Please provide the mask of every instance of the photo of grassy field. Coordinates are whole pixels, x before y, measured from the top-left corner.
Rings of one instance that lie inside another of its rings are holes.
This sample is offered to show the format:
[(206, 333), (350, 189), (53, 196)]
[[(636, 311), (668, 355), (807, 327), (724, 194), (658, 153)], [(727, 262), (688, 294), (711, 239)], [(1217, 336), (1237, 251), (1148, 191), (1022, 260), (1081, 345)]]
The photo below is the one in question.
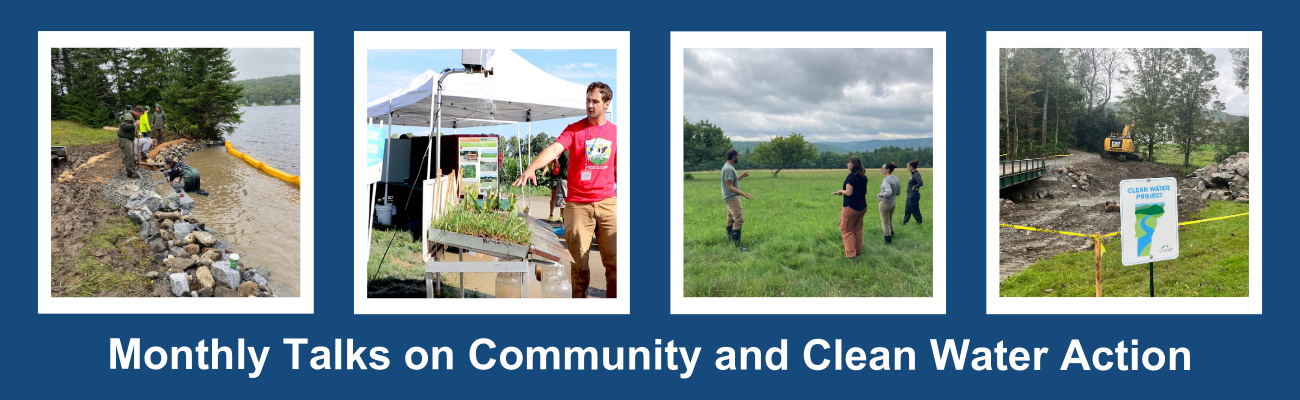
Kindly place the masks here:
[[(768, 171), (752, 170), (739, 186), (754, 198), (743, 201), (745, 222), (743, 243), (750, 251), (740, 252), (726, 237), (726, 207), (722, 199), (720, 171), (688, 172), (684, 181), (684, 294), (689, 297), (925, 297), (933, 295), (932, 217), (932, 171), (926, 168), (920, 171), (926, 186), (921, 189), (921, 212), (925, 219), (923, 224), (902, 224), (905, 199), (899, 195), (894, 216), (893, 244), (884, 244), (876, 198), (882, 177), (878, 169), (868, 168), (868, 208), (863, 224), (863, 254), (855, 261), (846, 260), (838, 225), (843, 198), (829, 193), (842, 188), (847, 170), (786, 170), (775, 177)], [(904, 186), (911, 175), (903, 167), (893, 172)]]

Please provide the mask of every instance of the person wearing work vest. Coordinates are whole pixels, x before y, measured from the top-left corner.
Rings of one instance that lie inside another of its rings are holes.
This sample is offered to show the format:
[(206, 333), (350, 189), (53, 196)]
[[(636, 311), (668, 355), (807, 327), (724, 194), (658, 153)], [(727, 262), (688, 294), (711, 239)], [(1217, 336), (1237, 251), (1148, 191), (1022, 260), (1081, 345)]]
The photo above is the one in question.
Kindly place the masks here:
[(146, 138), (150, 136), (151, 127), (150, 122), (150, 116), (148, 112), (149, 108), (146, 106), (137, 106), (138, 109), (142, 109), (143, 113), (136, 122), (138, 132), (141, 136)]
[(551, 178), (550, 184), (551, 194), (551, 206), (548, 215), (548, 221), (553, 222), (557, 221), (554, 215), (555, 208), (561, 209), (561, 217), (558, 221), (563, 221), (563, 211), (565, 206), (567, 191), (568, 158), (566, 153), (562, 153), (550, 166)]
[(575, 261), (571, 268), (573, 297), (587, 298), (590, 282), (589, 257), (590, 243), (595, 237), (605, 271), (606, 298), (617, 298), (617, 201), (616, 197), (617, 127), (604, 117), (612, 99), (612, 91), (608, 85), (601, 82), (594, 82), (587, 87), (586, 96), (587, 117), (566, 127), (554, 143), (542, 151), (529, 165), (512, 185), (521, 186), (529, 182), (535, 185), (537, 181), (536, 172), (566, 151), (570, 152), (566, 189), (566, 206), (562, 212), (566, 242), (570, 253)]

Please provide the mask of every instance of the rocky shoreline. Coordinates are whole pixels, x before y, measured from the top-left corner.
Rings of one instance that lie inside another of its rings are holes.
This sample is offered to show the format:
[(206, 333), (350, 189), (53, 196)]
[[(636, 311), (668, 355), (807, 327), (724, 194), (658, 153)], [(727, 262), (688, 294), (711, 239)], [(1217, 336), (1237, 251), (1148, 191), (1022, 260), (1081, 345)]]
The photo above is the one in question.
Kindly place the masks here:
[[(103, 194), (113, 204), (124, 208), (128, 217), (141, 225), (139, 236), (152, 254), (155, 268), (143, 275), (152, 281), (152, 297), (278, 297), (271, 288), (270, 270), (247, 263), (248, 255), (241, 254), (236, 268), (232, 268), (231, 254), (239, 254), (197, 217), (193, 214), (195, 202), (189, 193), (176, 192), (159, 172), (142, 169), (139, 179), (126, 178), (124, 170), (119, 170), (106, 184)], [(197, 142), (176, 144), (163, 149), (158, 154), (159, 161), (165, 157), (184, 158), (187, 154), (220, 142)]]

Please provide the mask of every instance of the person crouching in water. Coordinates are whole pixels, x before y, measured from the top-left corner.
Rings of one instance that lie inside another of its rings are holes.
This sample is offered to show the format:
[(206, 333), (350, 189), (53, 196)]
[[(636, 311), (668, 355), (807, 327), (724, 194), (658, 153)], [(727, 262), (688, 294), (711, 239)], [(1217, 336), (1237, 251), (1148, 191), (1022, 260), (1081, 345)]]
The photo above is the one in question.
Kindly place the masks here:
[(173, 188), (179, 191), (191, 192), (206, 196), (210, 194), (200, 188), (201, 184), (199, 171), (175, 158), (170, 158), (165, 162), (168, 169), (166, 175)]
[(907, 168), (911, 175), (908, 186), (905, 209), (905, 215), (903, 225), (905, 225), (909, 222), (909, 218), (914, 217), (918, 225), (922, 223), (922, 215), (919, 208), (919, 203), (920, 197), (919, 188), (924, 185), (920, 174), (917, 168), (919, 164), (919, 160), (913, 160), (907, 164)]
[(844, 196), (839, 225), (846, 257), (854, 261), (861, 252), (863, 240), (863, 222), (867, 206), (865, 198), (868, 179), (865, 175), (865, 170), (859, 157), (853, 156), (847, 160), (846, 168), (850, 171), (844, 182), (843, 189), (835, 191), (831, 194)]
[(880, 192), (878, 193), (879, 205), (879, 211), (885, 243), (892, 243), (893, 230), (892, 227), (892, 217), (895, 206), (895, 197), (900, 191), (900, 184), (898, 178), (892, 174), (896, 168), (896, 164), (891, 162), (882, 165), (881, 172), (884, 177), (882, 180)]
[(741, 232), (743, 224), (743, 209), (740, 198), (753, 199), (750, 194), (743, 192), (739, 189), (739, 181), (749, 176), (748, 171), (738, 176), (733, 165), (738, 161), (738, 150), (730, 149), (725, 153), (726, 159), (721, 175), (722, 185), (721, 189), (724, 202), (727, 207), (727, 216), (726, 225), (728, 237), (733, 244), (741, 251), (748, 251), (745, 247), (741, 246)]

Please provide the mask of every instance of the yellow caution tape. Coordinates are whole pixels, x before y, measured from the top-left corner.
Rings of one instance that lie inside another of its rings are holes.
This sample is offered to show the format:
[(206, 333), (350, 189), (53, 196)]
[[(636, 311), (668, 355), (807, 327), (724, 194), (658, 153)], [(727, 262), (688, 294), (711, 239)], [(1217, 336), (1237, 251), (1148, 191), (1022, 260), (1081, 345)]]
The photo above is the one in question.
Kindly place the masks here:
[[(1093, 235), (1078, 233), (1043, 229), (1005, 224), (999, 224), (1000, 226), (1005, 227), (1025, 230), (1060, 234), (1094, 238), (1101, 247), (1102, 255), (1106, 251), (1104, 246), (1101, 242), (1101, 238), (1118, 235), (1120, 231), (1099, 235)], [(1183, 222), (1178, 224), (1180, 226), (1225, 219), (1249, 215), (1249, 213), (1241, 213), (1241, 214), (1219, 217), (1209, 219)]]
[(230, 154), (247, 162), (254, 167), (272, 176), (290, 183), (301, 186), (300, 177), (288, 174), (275, 168), (269, 166), (262, 162), (234, 149), (232, 144), (227, 141), (225, 147)]

